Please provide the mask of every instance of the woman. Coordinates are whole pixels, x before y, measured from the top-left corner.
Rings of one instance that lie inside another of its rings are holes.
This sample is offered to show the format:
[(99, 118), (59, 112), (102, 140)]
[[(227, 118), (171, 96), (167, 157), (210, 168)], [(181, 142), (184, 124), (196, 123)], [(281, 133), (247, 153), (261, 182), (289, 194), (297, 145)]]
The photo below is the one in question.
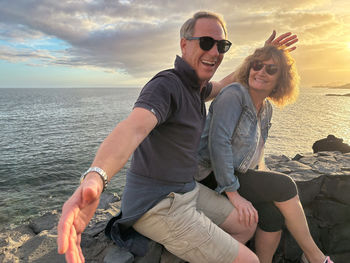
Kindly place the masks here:
[(318, 263), (333, 262), (323, 254), (312, 239), (294, 181), (288, 176), (281, 173), (269, 171), (263, 171), (263, 150), (268, 134), (272, 113), (271, 101), (279, 106), (283, 106), (294, 101), (298, 93), (298, 82), (299, 78), (295, 66), (294, 61), (287, 52), (272, 46), (266, 46), (255, 51), (253, 55), (246, 58), (244, 62), (236, 72), (236, 79), (238, 83), (234, 83), (224, 88), (210, 106), (205, 129), (202, 135), (199, 153), (199, 173), (196, 179), (209, 186), (213, 177), (216, 189), (220, 193), (225, 193), (231, 202), (239, 212), (240, 219), (249, 225), (259, 221), (255, 237), (255, 244), (256, 252), (261, 263), (271, 262), (280, 240), (284, 223), (303, 251), (303, 258), (304, 262)]

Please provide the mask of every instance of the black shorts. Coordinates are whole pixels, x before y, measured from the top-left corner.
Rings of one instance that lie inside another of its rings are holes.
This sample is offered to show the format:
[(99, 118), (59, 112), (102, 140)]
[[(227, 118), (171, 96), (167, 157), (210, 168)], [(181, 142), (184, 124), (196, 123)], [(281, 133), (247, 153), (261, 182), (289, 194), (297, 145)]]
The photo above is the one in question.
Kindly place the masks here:
[[(259, 218), (258, 224), (261, 229), (267, 232), (275, 232), (281, 230), (284, 225), (284, 218), (279, 209), (274, 204), (274, 202), (281, 202), (286, 201), (294, 197), (298, 194), (297, 187), (292, 178), (285, 174), (271, 171), (263, 171), (250, 169), (245, 173), (235, 173), (239, 180), (240, 186), (238, 190), (240, 195), (251, 202), (258, 212)], [(201, 183), (212, 189), (216, 189), (217, 183), (213, 172), (207, 177), (201, 181)]]

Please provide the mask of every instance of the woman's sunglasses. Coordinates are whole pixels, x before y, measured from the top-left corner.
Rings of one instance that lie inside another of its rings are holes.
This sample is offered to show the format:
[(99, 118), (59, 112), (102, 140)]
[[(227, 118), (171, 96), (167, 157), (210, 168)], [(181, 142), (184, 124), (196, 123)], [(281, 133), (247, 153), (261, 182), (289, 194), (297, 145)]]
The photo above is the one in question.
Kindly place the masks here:
[(257, 60), (251, 63), (251, 68), (255, 71), (259, 71), (265, 67), (265, 70), (267, 74), (272, 75), (276, 74), (278, 71), (278, 66), (274, 64), (265, 64), (261, 61)]
[(232, 44), (230, 41), (226, 40), (216, 40), (211, 37), (207, 36), (204, 36), (200, 37), (188, 37), (185, 39), (190, 40), (199, 40), (199, 44), (201, 49), (205, 51), (209, 51), (214, 45), (216, 42), (217, 44), (217, 49), (219, 53), (226, 53), (230, 48)]

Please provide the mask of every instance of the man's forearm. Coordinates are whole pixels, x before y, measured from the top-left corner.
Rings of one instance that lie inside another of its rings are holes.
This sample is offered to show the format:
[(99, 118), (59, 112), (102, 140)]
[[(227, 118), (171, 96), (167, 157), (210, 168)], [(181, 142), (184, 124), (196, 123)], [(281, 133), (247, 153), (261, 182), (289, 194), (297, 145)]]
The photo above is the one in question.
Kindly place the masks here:
[(92, 166), (96, 166), (102, 168), (107, 173), (109, 180), (124, 166), (133, 152), (155, 126), (157, 123), (157, 119), (152, 113), (147, 110), (136, 107), (127, 119), (119, 123), (103, 142), (99, 148), (92, 164)]

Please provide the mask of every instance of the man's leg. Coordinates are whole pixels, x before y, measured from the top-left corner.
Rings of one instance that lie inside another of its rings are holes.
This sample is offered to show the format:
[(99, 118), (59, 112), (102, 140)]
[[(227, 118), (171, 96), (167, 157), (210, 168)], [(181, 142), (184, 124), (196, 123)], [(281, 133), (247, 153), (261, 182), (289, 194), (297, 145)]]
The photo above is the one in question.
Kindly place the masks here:
[(259, 262), (257, 257), (249, 248), (244, 245), (254, 234), (256, 228), (256, 224), (252, 225), (251, 227), (247, 227), (243, 224), (239, 223), (239, 217), (237, 211), (231, 203), (225, 196), (221, 195), (205, 186), (199, 183), (199, 195), (197, 205), (197, 209), (203, 212), (207, 216), (217, 225), (227, 233), (231, 235), (234, 239), (240, 241), (239, 245), (238, 254), (235, 259), (234, 263), (246, 262)]
[(197, 185), (196, 189), (188, 193), (181, 194), (172, 193), (149, 211), (134, 224), (134, 228), (142, 234), (164, 245), (167, 250), (179, 257), (191, 263), (201, 262), (214, 262), (241, 263), (245, 262), (257, 263), (259, 262), (255, 254), (245, 247), (216, 225), (202, 212), (198, 211), (196, 207), (199, 188)]
[(256, 229), (257, 224), (252, 224), (251, 226), (247, 226), (243, 223), (239, 223), (239, 216), (237, 211), (229, 200), (225, 196), (221, 195), (205, 186), (199, 183), (198, 184), (200, 189), (197, 207), (199, 210), (203, 211), (205, 215), (209, 217), (213, 222), (228, 233), (237, 240), (243, 244), (250, 240), (254, 234)]
[(254, 224), (250, 226), (244, 226), (246, 225), (240, 223), (239, 221), (239, 217), (236, 209), (234, 209), (225, 220), (222, 224), (219, 225), (220, 229), (221, 228), (228, 233), (234, 238), (240, 242), (240, 243), (244, 244), (251, 239), (255, 232), (257, 224)]

